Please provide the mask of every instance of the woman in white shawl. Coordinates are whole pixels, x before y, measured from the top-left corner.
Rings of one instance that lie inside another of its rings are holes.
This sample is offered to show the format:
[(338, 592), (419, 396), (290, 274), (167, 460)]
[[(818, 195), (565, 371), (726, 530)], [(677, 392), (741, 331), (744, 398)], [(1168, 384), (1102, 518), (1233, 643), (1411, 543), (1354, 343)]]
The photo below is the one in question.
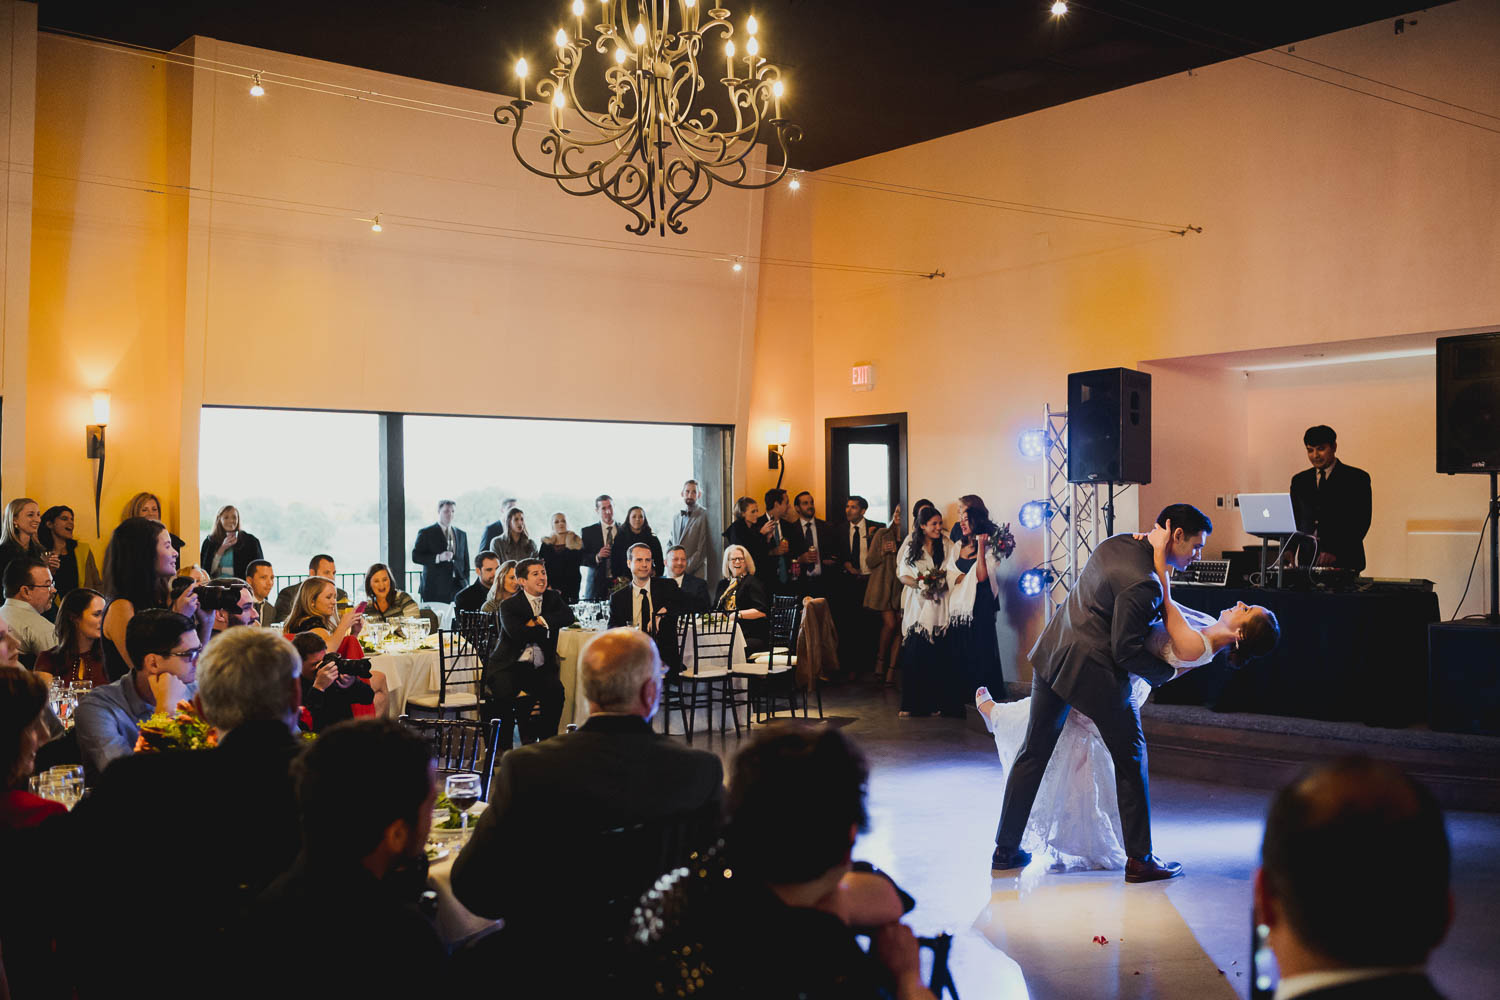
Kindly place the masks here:
[(921, 506), (915, 514), (914, 529), (900, 551), (897, 574), (904, 587), (901, 660), (902, 690), (900, 717), (926, 717), (937, 713), (957, 717), (963, 717), (963, 696), (954, 682), (943, 639), (949, 627), (948, 599), (951, 582), (948, 570), (950, 546), (945, 545), (942, 517), (934, 506)]
[(960, 497), (960, 517), (953, 533), (948, 567), (953, 584), (949, 597), (949, 656), (965, 699), (975, 687), (984, 686), (1004, 697), (1005, 683), (995, 625), (999, 607), (1001, 559), (991, 542), (1000, 529), (991, 522), (987, 508), (980, 497), (971, 494)]

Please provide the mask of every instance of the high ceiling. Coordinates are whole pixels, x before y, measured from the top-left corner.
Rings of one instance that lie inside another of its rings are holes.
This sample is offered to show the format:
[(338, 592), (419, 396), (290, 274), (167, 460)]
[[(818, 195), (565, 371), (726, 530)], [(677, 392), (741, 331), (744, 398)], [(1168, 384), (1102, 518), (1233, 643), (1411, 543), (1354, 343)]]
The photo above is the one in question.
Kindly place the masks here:
[[(824, 167), (1252, 52), (1387, 18), (1413, 20), (1410, 0), (1350, 0), (1341, 4), (1298, 0), (1089, 0), (1056, 19), (1049, 12), (1050, 0), (906, 0), (723, 0), (738, 24), (752, 11), (760, 19), (763, 54), (783, 69), (790, 89), (786, 115), (805, 126), (805, 140), (793, 150), (792, 165), (809, 169)], [(169, 50), (193, 34), (477, 90), (514, 93), (510, 69), (517, 55), (543, 58), (570, 0), (265, 0), (240, 4), (174, 0), (145, 4), (41, 0), (40, 25)]]

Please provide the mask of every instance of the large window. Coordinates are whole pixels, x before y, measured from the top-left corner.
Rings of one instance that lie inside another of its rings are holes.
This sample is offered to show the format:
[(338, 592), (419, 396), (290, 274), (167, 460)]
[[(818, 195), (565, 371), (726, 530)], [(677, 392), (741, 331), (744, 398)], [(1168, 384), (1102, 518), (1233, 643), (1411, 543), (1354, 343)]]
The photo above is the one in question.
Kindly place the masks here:
[(378, 536), (380, 487), (378, 420), (375, 414), (207, 407), (202, 410), (200, 454), (200, 528), (206, 538), (220, 507), (233, 504), (240, 512), (243, 530), (257, 536), (278, 575), (304, 574), (311, 555), (326, 551), (334, 556), (339, 572), (361, 572), (380, 557)]

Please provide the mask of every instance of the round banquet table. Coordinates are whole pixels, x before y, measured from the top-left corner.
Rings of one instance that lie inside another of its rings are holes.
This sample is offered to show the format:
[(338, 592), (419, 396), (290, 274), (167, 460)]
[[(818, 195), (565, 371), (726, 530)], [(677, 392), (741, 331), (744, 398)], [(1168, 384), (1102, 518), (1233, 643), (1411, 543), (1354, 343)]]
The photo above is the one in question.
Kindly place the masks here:
[(369, 656), (372, 670), (379, 670), (385, 675), (390, 692), (387, 710), (388, 717), (396, 718), (405, 713), (406, 702), (410, 697), (438, 691), (440, 686), (440, 659), (437, 649), (420, 649), (412, 652), (381, 653)]

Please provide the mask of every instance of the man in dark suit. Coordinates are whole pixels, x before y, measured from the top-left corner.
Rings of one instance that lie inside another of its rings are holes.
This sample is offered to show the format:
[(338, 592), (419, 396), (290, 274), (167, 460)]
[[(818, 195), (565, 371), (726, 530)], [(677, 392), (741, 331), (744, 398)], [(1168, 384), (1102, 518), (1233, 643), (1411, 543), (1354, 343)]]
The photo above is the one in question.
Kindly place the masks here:
[(756, 565), (756, 574), (764, 586), (767, 594), (792, 592), (793, 577), (791, 571), (791, 564), (801, 552), (801, 535), (793, 531), (795, 517), (787, 490), (773, 487), (765, 492), (764, 499), (764, 515), (753, 524), (764, 538), (769, 557)]
[[(1311, 468), (1297, 474), (1291, 479), (1290, 488), (1298, 531), (1316, 535), (1316, 565), (1360, 572), (1367, 566), (1363, 541), (1370, 527), (1372, 515), (1371, 477), (1365, 471), (1338, 461), (1336, 434), (1330, 426), (1318, 425), (1306, 430), (1304, 441)], [(1305, 562), (1313, 559), (1313, 544), (1304, 540), (1299, 543), (1298, 559)]]
[(837, 529), (830, 527), (836, 546), (836, 558), (842, 573), (830, 577), (830, 601), (839, 639), (839, 659), (842, 668), (851, 676), (857, 675), (873, 664), (876, 640), (879, 635), (878, 614), (863, 605), (870, 573), (870, 543), (874, 533), (884, 527), (883, 523), (867, 519), (868, 500), (855, 494), (846, 500), (844, 523)]
[[(274, 607), (273, 615), (270, 619), (262, 618), (265, 623), (285, 622), (292, 612), (299, 593), (305, 581), (301, 581), (281, 589), (278, 593)], [(317, 577), (336, 582), (336, 565), (332, 555), (320, 553), (313, 556), (309, 563), (309, 578)], [(340, 607), (347, 607), (349, 603), (348, 595), (342, 588), (336, 588), (336, 598)]]
[(518, 504), (518, 500), (512, 497), (503, 499), (501, 503), (501, 515), (499, 519), (486, 525), (481, 540), (480, 551), (493, 551), (492, 544), (495, 539), (503, 537), (507, 531), (511, 512)]
[(688, 561), (686, 550), (683, 546), (677, 545), (668, 549), (665, 554), (667, 564), (665, 578), (676, 585), (681, 592), (679, 600), (679, 611), (706, 612), (711, 608), (712, 600), (707, 584), (704, 579), (687, 571)]
[(589, 600), (598, 601), (608, 599), (611, 593), (617, 572), (614, 556), (613, 545), (621, 527), (615, 522), (612, 499), (609, 495), (600, 495), (595, 502), (595, 508), (600, 520), (583, 528), (581, 532), (583, 555), (583, 565), (590, 570), (589, 580), (584, 592)]
[(438, 505), (438, 522), (420, 529), (411, 554), (413, 561), (423, 567), (419, 595), (423, 601), (449, 603), (468, 583), (469, 552), (466, 533), (452, 525), (457, 504), (451, 500), (441, 500)]
[(840, 567), (838, 538), (830, 530), (827, 522), (817, 517), (814, 498), (810, 492), (802, 491), (794, 499), (795, 519), (790, 526), (795, 565), (796, 592), (805, 597), (829, 597), (834, 578)]
[[(452, 868), (452, 889), (459, 900), (477, 915), (504, 918), (513, 951), (523, 955), (522, 966), (541, 965), (544, 977), (556, 982), (556, 972), (541, 959), (559, 947), (588, 949), (596, 942), (558, 934), (559, 927), (578, 928), (580, 917), (602, 908), (601, 886), (614, 884), (621, 873), (612, 870), (604, 880), (592, 863), (601, 831), (693, 815), (712, 827), (723, 798), (721, 761), (714, 754), (689, 748), (653, 731), (650, 722), (657, 709), (662, 672), (655, 645), (636, 629), (615, 629), (593, 639), (582, 653), (581, 695), (589, 701), (590, 717), (578, 731), (506, 753), (501, 759), (488, 806)], [(631, 899), (651, 886), (659, 843), (645, 846), (652, 856), (640, 859), (648, 881), (629, 893)]]
[[(1281, 790), (1269, 809), (1262, 847), (1262, 865), (1254, 880), (1255, 924), (1264, 926), (1282, 978), (1275, 995), (1310, 1000), (1442, 1000), (1424, 970), (1430, 954), (1446, 936), (1453, 916), (1450, 882), (1451, 852), (1440, 808), (1429, 791), (1395, 766), (1357, 755), (1317, 766)], [(1399, 856), (1421, 860), (1394, 878), (1371, 877)]]
[[(1157, 686), (1173, 678), (1175, 670), (1148, 650), (1146, 640), (1151, 624), (1160, 612), (1163, 590), (1155, 571), (1151, 541), (1120, 533), (1099, 543), (1060, 611), (1053, 617), (1029, 654), (1034, 673), (1026, 740), (1007, 780), (992, 866), (994, 873), (1025, 867), (1031, 856), (1019, 847), (1035, 797), (1069, 711), (1075, 707), (1093, 721), (1114, 762), (1119, 812), (1127, 857), (1126, 882), (1152, 881), (1180, 875), (1180, 864), (1162, 862), (1152, 854), (1146, 748), (1138, 710), (1131, 698), (1131, 673)], [(1172, 504), (1162, 511), (1156, 523), (1168, 533), (1166, 563), (1181, 570), (1198, 558), (1213, 526), (1205, 514), (1188, 504)]]
[(520, 589), (500, 605), (501, 636), (485, 667), (483, 682), (484, 702), (481, 710), (487, 727), (491, 719), (502, 718), (502, 744), (508, 745), (511, 724), (519, 719), (522, 742), (534, 742), (557, 733), (564, 698), (557, 647), (559, 631), (576, 621), (571, 609), (558, 591), (549, 589), (545, 566), (538, 558), (520, 560), (515, 570)]
[(499, 565), (498, 557), (491, 551), (483, 550), (475, 558), (476, 581), (457, 594), (452, 601), (455, 611), (479, 611), (488, 598), (488, 593)]
[(656, 643), (662, 662), (674, 669), (679, 669), (681, 665), (676, 635), (676, 614), (680, 611), (681, 595), (676, 583), (653, 575), (653, 555), (648, 545), (636, 542), (627, 553), (631, 574), (630, 585), (615, 592), (611, 597), (609, 627), (635, 627), (652, 636)]

